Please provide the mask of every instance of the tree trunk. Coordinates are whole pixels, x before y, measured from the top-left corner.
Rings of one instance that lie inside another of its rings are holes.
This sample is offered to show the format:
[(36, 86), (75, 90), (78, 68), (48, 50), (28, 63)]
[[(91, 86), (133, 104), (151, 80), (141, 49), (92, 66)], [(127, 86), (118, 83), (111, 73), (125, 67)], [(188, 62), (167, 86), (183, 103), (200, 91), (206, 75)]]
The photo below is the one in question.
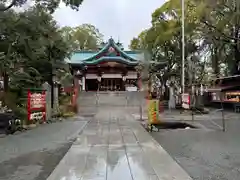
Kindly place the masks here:
[(165, 93), (164, 91), (164, 100), (169, 100), (169, 89), (166, 84), (166, 81), (164, 84)]
[(2, 11), (6, 11), (10, 9), (11, 8), (16, 4), (17, 0), (12, 0), (12, 2), (10, 3), (11, 4), (6, 7), (4, 6), (0, 8), (1, 13)]
[(4, 88), (4, 92), (7, 92), (8, 91), (9, 77), (7, 73), (5, 71), (3, 74), (3, 80)]
[(232, 70), (232, 74), (235, 75), (237, 74), (238, 76), (240, 73), (240, 69), (239, 65), (240, 61), (240, 52), (236, 43), (233, 47), (234, 49), (234, 57), (235, 61), (233, 62), (235, 62)]
[(232, 74), (238, 74), (239, 76), (240, 72), (240, 69), (239, 64), (240, 60), (240, 56), (239, 41), (239, 29), (238, 25), (234, 25), (236, 26), (233, 26), (232, 31), (232, 35), (234, 38), (233, 52), (234, 54), (234, 65), (232, 69), (232, 71), (233, 69)]
[(216, 47), (214, 47), (212, 51), (212, 61), (213, 59), (212, 64), (213, 72), (216, 78), (219, 76), (219, 72), (220, 72), (219, 68), (218, 53), (217, 55), (218, 51), (218, 48)]

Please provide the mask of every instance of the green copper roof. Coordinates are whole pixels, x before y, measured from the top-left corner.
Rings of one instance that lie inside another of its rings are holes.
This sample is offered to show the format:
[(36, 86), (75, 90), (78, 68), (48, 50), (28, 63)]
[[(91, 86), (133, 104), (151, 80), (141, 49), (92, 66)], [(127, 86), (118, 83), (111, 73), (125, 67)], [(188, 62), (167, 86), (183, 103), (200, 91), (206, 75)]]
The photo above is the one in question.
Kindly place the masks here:
[[(80, 64), (78, 65), (84, 64), (86, 65), (97, 64), (103, 61), (113, 61), (131, 65), (135, 65), (138, 64), (139, 61), (143, 59), (143, 53), (136, 51), (125, 51), (121, 50), (121, 48), (117, 46), (113, 39), (110, 39), (106, 45), (99, 51), (98, 52), (94, 51), (77, 51), (71, 54), (73, 55), (67, 61), (68, 63), (73, 64)], [(114, 54), (112, 56), (111, 51), (109, 54), (109, 49), (112, 48), (113, 52), (119, 53), (118, 54), (118, 56)]]
[[(88, 62), (84, 62), (84, 61), (80, 64), (88, 65), (95, 65), (101, 62), (105, 62), (103, 61), (110, 62), (117, 62), (129, 65), (135, 65), (139, 62), (137, 61), (132, 61), (125, 59), (121, 57), (116, 57), (104, 56), (106, 57), (102, 57), (98, 59), (96, 59)], [(80, 63), (70, 63), (73, 64), (78, 64)]]
[(71, 63), (80, 63), (85, 60), (90, 58), (96, 54), (98, 52), (88, 51), (76, 51), (78, 52), (74, 52), (71, 57), (70, 60)]

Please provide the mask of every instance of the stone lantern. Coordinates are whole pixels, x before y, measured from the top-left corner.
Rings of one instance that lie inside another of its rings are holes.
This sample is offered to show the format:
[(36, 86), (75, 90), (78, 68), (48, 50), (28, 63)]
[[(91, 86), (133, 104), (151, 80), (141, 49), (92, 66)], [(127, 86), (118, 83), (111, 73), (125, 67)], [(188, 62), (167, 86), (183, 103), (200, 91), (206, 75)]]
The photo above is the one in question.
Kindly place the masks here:
[(169, 83), (168, 82), (169, 86), (169, 104), (168, 102), (169, 109), (175, 109), (176, 107), (176, 95), (175, 91), (176, 85), (176, 74), (170, 74)]

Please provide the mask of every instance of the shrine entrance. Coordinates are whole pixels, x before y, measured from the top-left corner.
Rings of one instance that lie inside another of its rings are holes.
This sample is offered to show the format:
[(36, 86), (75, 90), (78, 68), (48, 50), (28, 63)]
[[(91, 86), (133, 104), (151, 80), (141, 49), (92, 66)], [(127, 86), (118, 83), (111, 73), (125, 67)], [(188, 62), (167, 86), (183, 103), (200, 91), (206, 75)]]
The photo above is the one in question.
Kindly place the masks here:
[(101, 80), (101, 84), (99, 90), (102, 91), (123, 91), (125, 90), (122, 79), (118, 78), (104, 78)]
[(97, 91), (98, 89), (98, 83), (97, 79), (86, 79), (86, 91)]
[(144, 57), (142, 52), (124, 51), (119, 43), (115, 43), (111, 37), (101, 50), (96, 53), (96, 52), (89, 51), (75, 52), (72, 58), (70, 63), (72, 72), (74, 76), (74, 86), (83, 91), (137, 91), (140, 85), (141, 79), (139, 74), (136, 69), (139, 63), (139, 58), (143, 59)]

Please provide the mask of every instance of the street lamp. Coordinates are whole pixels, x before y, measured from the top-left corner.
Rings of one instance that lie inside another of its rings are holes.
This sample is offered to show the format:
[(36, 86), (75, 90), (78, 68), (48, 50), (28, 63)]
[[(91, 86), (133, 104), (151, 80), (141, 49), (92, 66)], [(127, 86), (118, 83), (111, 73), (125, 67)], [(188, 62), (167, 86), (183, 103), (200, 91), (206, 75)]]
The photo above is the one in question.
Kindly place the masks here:
[(185, 21), (184, 23), (185, 17), (185, 0), (181, 0), (182, 8), (182, 93), (184, 93), (185, 89)]

